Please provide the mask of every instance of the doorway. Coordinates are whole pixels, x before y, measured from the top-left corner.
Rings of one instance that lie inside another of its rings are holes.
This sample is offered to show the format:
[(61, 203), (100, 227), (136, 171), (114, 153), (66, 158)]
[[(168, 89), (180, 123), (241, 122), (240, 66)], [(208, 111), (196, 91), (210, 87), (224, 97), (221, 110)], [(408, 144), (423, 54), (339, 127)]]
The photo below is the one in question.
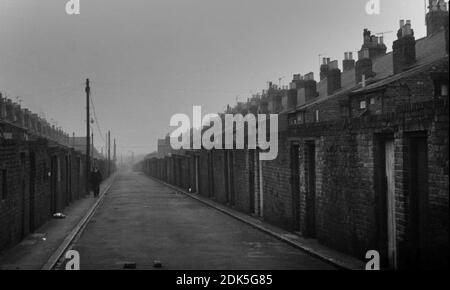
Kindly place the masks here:
[(407, 229), (408, 233), (408, 246), (409, 258), (408, 265), (414, 265), (416, 268), (424, 262), (426, 255), (423, 251), (426, 246), (426, 232), (427, 216), (428, 194), (428, 145), (426, 132), (422, 133), (416, 133), (408, 135), (408, 149), (407, 168), (409, 184), (408, 185), (408, 214), (409, 220)]
[(396, 234), (395, 211), (395, 149), (393, 140), (387, 140), (385, 143), (385, 165), (386, 187), (387, 214), (387, 228), (388, 250), (388, 260), (390, 268), (396, 268), (397, 253), (396, 242)]
[(35, 231), (35, 199), (35, 193), (36, 171), (36, 159), (35, 154), (34, 152), (30, 152), (29, 160), (30, 164), (29, 186), (30, 186), (29, 208), (29, 232), (32, 233)]
[(378, 185), (376, 200), (376, 212), (378, 217), (377, 227), (378, 251), (380, 252), (381, 264), (382, 268), (396, 269), (397, 265), (396, 225), (395, 220), (396, 211), (395, 208), (395, 146), (393, 137), (389, 136), (381, 136), (379, 139), (377, 148), (376, 171), (377, 187)]
[(224, 157), (224, 168), (225, 186), (225, 203), (228, 204), (230, 203), (230, 187), (229, 162), (229, 155), (227, 150), (223, 151)]
[(195, 191), (198, 195), (200, 192), (200, 183), (199, 185), (200, 179), (200, 160), (199, 156), (194, 156), (195, 175)]
[(306, 236), (309, 238), (315, 238), (316, 236), (316, 198), (316, 149), (314, 141), (309, 141), (305, 143), (306, 147), (305, 161), (306, 185)]
[(228, 150), (228, 156), (227, 161), (228, 159), (229, 183), (229, 202), (231, 206), (235, 206), (235, 196), (234, 177), (234, 153), (231, 149), (229, 152)]
[(256, 209), (255, 202), (256, 204), (255, 189), (255, 161), (256, 163), (255, 156), (255, 150), (250, 150), (248, 151), (249, 159), (249, 188), (249, 208), (250, 214), (257, 214)]
[(50, 179), (50, 191), (51, 195), (50, 210), (50, 216), (51, 216), (56, 213), (57, 209), (57, 190), (58, 170), (58, 157), (56, 156), (52, 156), (51, 158)]
[(298, 144), (292, 144), (291, 149), (291, 173), (292, 191), (293, 213), (293, 230), (296, 232), (300, 232), (301, 228), (300, 223), (301, 222), (300, 215), (300, 182), (299, 153), (300, 148)]
[(208, 194), (209, 198), (214, 198), (215, 196), (214, 187), (215, 189), (214, 178), (214, 158), (213, 151), (209, 151), (211, 152), (208, 152), (208, 180), (209, 190)]
[(72, 202), (71, 197), (71, 190), (70, 185), (71, 181), (70, 170), (71, 165), (70, 164), (70, 158), (67, 154), (65, 157), (65, 197), (66, 195), (65, 201), (65, 205), (67, 206)]
[(29, 220), (29, 210), (28, 206), (26, 202), (27, 197), (27, 193), (26, 166), (26, 154), (24, 153), (20, 153), (20, 159), (21, 169), (20, 173), (21, 179), (20, 177), (21, 195), (22, 198), (21, 203), (21, 207), (22, 211), (21, 218), (21, 239), (22, 239), (27, 235), (29, 227), (27, 219), (27, 216)]

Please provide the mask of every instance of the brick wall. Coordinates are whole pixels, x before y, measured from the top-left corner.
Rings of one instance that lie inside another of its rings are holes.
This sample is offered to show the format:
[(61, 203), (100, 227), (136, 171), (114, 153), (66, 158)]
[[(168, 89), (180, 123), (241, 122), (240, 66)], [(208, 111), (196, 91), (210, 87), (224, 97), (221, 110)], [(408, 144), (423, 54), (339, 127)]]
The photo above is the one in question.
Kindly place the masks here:
[[(0, 251), (10, 248), (18, 243), (29, 234), (45, 224), (55, 212), (62, 212), (67, 205), (85, 195), (84, 156), (72, 149), (56, 145), (49, 146), (48, 140), (38, 139), (30, 141), (18, 139), (0, 139), (0, 146)], [(59, 159), (60, 172), (59, 177), (56, 170), (52, 176), (52, 156)], [(55, 180), (56, 187), (52, 197), (51, 180)], [(20, 137), (19, 129), (8, 127), (8, 131), (14, 131)], [(8, 125), (3, 124), (2, 130)], [(52, 200), (55, 204), (52, 210)]]
[[(448, 76), (448, 59), (429, 66), (427, 69), (392, 82), (377, 90), (354, 94), (343, 93), (339, 96), (322, 101), (305, 109), (306, 122), (299, 124), (292, 123), (286, 130), (280, 123), (278, 158), (274, 160), (262, 162), (263, 220), (288, 230), (298, 231), (304, 236), (316, 238), (320, 243), (362, 259), (368, 250), (378, 250), (385, 256), (386, 250), (386, 200), (383, 184), (385, 176), (383, 160), (384, 143), (391, 138), (394, 144), (395, 224), (395, 235), (399, 268), (405, 268), (409, 266), (429, 268), (448, 267), (449, 210), (448, 203), (448, 142), (448, 97), (435, 96), (434, 74), (440, 73)], [(230, 202), (235, 209), (250, 214), (251, 205), (250, 190), (252, 182), (255, 190), (255, 204), (258, 204), (259, 178), (257, 171), (251, 181), (250, 150), (232, 150), (232, 163), (234, 202), (227, 198), (225, 155), (227, 151), (211, 151), (199, 150), (194, 153), (199, 159), (199, 195), (213, 198), (221, 203)], [(421, 195), (421, 221), (419, 238), (413, 237), (416, 215), (412, 207), (413, 201), (411, 185), (412, 175), (411, 162), (419, 158), (410, 149), (412, 138), (419, 135), (427, 142), (425, 150), (428, 174), (419, 173), (426, 181), (426, 189)], [(294, 192), (293, 172), (298, 172), (298, 192)], [(292, 158), (293, 147), (298, 150), (298, 162)], [(366, 109), (360, 109), (360, 101), (366, 101)], [(319, 122), (315, 120), (315, 111), (319, 110)]]

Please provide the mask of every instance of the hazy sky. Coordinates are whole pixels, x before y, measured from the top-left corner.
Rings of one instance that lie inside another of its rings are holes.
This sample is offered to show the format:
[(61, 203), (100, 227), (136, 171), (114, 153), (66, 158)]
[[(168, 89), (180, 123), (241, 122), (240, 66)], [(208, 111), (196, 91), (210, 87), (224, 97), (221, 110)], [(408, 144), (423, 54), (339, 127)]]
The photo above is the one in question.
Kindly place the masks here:
[[(67, 133), (85, 134), (85, 113), (84, 80), (91, 78), (92, 95), (103, 135), (109, 129), (117, 140), (120, 152), (146, 153), (156, 149), (156, 140), (168, 133), (170, 117), (176, 113), (192, 113), (192, 105), (202, 105), (204, 114), (221, 111), (229, 104), (235, 103), (237, 97), (242, 100), (266, 88), (266, 81), (278, 82), (278, 77), (285, 77), (281, 83), (286, 86), (296, 72), (303, 74), (313, 71), (317, 74), (320, 53), (339, 60), (340, 66), (345, 51), (357, 51), (361, 46), (363, 29), (368, 28), (374, 32), (397, 31), (399, 19), (411, 19), (417, 38), (425, 35), (424, 0), (381, 0), (381, 14), (376, 16), (366, 15), (364, 7), (367, 0), (123, 0), (81, 0), (81, 15), (68, 16), (65, 11), (66, 0), (0, 0), (0, 91), (6, 92), (12, 99), (19, 95), (23, 105), (38, 113), (44, 112), (48, 120), (54, 119)], [(97, 129), (94, 129), (97, 148), (104, 146)], [(396, 32), (385, 36), (389, 51)]]

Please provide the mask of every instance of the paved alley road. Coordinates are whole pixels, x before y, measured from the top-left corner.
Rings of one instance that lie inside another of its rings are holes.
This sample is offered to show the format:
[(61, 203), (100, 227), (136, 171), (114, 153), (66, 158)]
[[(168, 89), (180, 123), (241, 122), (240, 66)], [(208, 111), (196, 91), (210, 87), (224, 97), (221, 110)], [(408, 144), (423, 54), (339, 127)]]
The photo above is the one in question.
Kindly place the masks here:
[(333, 267), (279, 240), (206, 205), (174, 191), (136, 172), (124, 172), (118, 176), (111, 189), (73, 248), (80, 253), (81, 269), (122, 269), (124, 262), (137, 262), (137, 269), (153, 269), (153, 260), (160, 260), (164, 269), (190, 270), (252, 270), (305, 269), (333, 269)]

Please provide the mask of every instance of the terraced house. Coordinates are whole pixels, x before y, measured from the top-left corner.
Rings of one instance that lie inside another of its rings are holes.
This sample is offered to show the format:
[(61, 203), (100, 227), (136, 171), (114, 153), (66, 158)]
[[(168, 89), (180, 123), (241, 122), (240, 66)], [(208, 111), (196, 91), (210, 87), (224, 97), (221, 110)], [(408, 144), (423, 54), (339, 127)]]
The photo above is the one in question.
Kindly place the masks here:
[[(76, 200), (86, 195), (86, 156), (83, 148), (80, 149), (79, 138), (71, 137), (42, 118), (17, 104), (0, 94), (0, 236), (0, 251), (13, 247), (29, 234), (33, 233), (56, 213), (63, 212), (64, 208)], [(99, 168), (104, 169), (106, 165), (104, 159), (98, 153), (94, 155), (94, 160)]]
[(260, 161), (256, 150), (192, 150), (175, 152), (163, 158), (146, 159), (141, 166), (149, 175), (258, 217), (267, 222), (286, 229), (363, 260), (367, 250), (379, 250), (384, 268), (431, 267), (448, 267), (449, 223), (448, 183), (449, 178), (448, 97), (448, 10), (444, 2), (439, 5), (431, 5), (427, 17), (427, 37), (416, 39), (411, 21), (401, 21), (391, 52), (387, 52), (383, 39), (372, 34), (368, 29), (364, 30), (361, 48), (356, 60), (351, 52), (345, 52), (341, 70), (338, 61), (324, 59), (320, 69), (320, 81), (315, 81), (313, 73), (295, 75), (289, 88), (279, 88), (273, 85), (261, 95), (228, 109), (227, 113), (279, 113), (279, 155), (274, 161)]

